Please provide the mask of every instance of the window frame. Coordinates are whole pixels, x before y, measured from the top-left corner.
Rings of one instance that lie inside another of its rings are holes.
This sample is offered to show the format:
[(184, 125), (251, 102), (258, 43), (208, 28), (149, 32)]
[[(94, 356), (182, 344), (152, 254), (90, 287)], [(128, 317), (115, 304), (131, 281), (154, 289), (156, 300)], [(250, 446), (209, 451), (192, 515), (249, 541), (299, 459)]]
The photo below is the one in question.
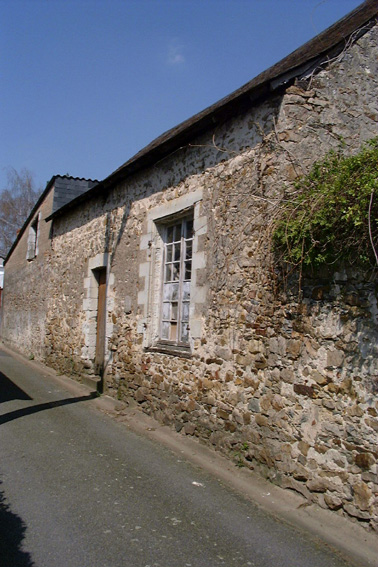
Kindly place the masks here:
[[(163, 249), (161, 262), (159, 312), (157, 345), (165, 347), (190, 349), (190, 311), (191, 295), (194, 230), (194, 217), (192, 208), (189, 215), (187, 211), (178, 216), (174, 216), (165, 222), (158, 222), (157, 227), (161, 236)], [(179, 264), (178, 279), (166, 280), (167, 267), (170, 266), (171, 278), (174, 277), (175, 264)], [(172, 293), (177, 282), (177, 300), (165, 296), (165, 290), (171, 286)], [(177, 226), (180, 226), (180, 239), (175, 241), (175, 234)], [(185, 283), (189, 283), (188, 297), (184, 299)], [(183, 338), (183, 326), (186, 322), (187, 338)], [(175, 258), (176, 245), (179, 244), (179, 259)], [(164, 305), (169, 305), (169, 315), (164, 314)], [(173, 305), (176, 304), (176, 317), (172, 317)], [(168, 333), (169, 337), (165, 336), (164, 325), (170, 329)], [(190, 278), (185, 277), (190, 263)], [(170, 338), (175, 327), (176, 333), (175, 339)], [(169, 247), (172, 251), (169, 261), (167, 257)], [(172, 231), (172, 240), (168, 237), (170, 228)], [(187, 305), (187, 313), (184, 317), (184, 305)], [(190, 241), (190, 256), (187, 254)]]
[(31, 222), (29, 229), (27, 243), (27, 249), (26, 260), (30, 261), (34, 260), (38, 254), (38, 243), (40, 227), (40, 219), (41, 213), (38, 213)]
[[(203, 206), (203, 187), (199, 187), (186, 193), (150, 206), (146, 212), (146, 222), (142, 227), (139, 248), (140, 252), (138, 268), (139, 279), (137, 301), (138, 307), (136, 319), (136, 329), (141, 338), (144, 351), (165, 354), (182, 358), (191, 358), (197, 341), (202, 340), (204, 329), (204, 315), (208, 299), (208, 285), (202, 276), (207, 264), (204, 236), (208, 229), (208, 223)], [(193, 239), (192, 272), (190, 295), (189, 318), (190, 329), (188, 346), (177, 346), (160, 342), (159, 323), (160, 319), (163, 245), (163, 229), (165, 225), (170, 224), (187, 216), (191, 216), (193, 220)]]

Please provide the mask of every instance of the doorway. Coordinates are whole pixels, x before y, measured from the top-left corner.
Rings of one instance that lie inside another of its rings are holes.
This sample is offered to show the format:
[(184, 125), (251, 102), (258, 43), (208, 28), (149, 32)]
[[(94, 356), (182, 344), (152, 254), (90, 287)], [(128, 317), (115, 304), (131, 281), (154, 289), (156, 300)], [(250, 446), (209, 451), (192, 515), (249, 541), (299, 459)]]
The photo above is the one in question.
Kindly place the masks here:
[(93, 271), (98, 285), (97, 317), (96, 334), (95, 367), (95, 371), (101, 380), (100, 384), (101, 392), (103, 388), (104, 369), (105, 351), (106, 329), (106, 274), (107, 276), (106, 268), (100, 268)]

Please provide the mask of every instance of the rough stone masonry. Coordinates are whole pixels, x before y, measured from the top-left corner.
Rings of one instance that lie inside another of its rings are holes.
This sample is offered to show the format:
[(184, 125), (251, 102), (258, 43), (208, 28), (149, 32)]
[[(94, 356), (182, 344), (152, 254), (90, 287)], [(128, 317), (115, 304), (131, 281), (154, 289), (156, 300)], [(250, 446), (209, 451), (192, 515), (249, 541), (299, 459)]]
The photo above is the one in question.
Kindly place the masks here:
[[(37, 289), (37, 280), (44, 279), (43, 293), (48, 292), (43, 343), (36, 355), (63, 373), (94, 374), (97, 287), (92, 273), (100, 267), (107, 267), (106, 346), (105, 390), (119, 399), (135, 398), (142, 410), (185, 435), (193, 435), (228, 454), (237, 465), (254, 468), (277, 484), (301, 493), (307, 500), (378, 529), (377, 482), (378, 432), (377, 282), (347, 269), (303, 280), (299, 290), (295, 276), (284, 285), (273, 268), (270, 237), (272, 215), (299, 175), (308, 172), (313, 162), (342, 143), (346, 153), (357, 152), (363, 142), (377, 135), (378, 34), (376, 25), (346, 46), (341, 55), (292, 84), (282, 86), (263, 100), (172, 153), (55, 219), (50, 251), (46, 253), (42, 272), (31, 277), (30, 285)], [(192, 288), (190, 319), (190, 353), (168, 352), (155, 348), (162, 255), (159, 221), (179, 214), (189, 210), (194, 222)], [(21, 348), (30, 352), (26, 341)]]

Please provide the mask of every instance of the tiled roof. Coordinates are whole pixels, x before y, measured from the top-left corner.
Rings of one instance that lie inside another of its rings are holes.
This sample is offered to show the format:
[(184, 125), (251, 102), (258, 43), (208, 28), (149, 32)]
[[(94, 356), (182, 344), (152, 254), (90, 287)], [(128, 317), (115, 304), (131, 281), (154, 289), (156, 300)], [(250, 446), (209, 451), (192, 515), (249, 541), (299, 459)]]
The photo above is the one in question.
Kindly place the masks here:
[(80, 195), (81, 195), (98, 183), (98, 181), (80, 178), (75, 178), (67, 176), (56, 176), (54, 186), (54, 195), (52, 212), (54, 213), (59, 209)]
[(53, 212), (57, 211), (68, 204), (70, 200), (74, 199), (83, 194), (98, 184), (97, 180), (86, 179), (77, 177), (54, 175), (47, 184), (44, 190), (38, 199), (31, 212), (20, 230), (7, 255), (4, 261), (4, 266), (24, 233), (26, 228), (35, 215), (44, 200), (54, 186)]

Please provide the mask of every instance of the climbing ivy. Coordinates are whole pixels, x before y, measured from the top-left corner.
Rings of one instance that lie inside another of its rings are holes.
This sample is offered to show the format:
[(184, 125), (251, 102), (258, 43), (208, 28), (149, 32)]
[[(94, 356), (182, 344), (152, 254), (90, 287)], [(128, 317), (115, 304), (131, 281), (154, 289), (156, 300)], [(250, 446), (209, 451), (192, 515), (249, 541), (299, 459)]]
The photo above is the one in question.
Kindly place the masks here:
[(331, 151), (325, 159), (315, 164), (309, 174), (298, 179), (295, 185), (294, 195), (284, 201), (273, 230), (273, 238), (274, 248), (280, 259), (290, 265), (316, 269), (328, 265), (352, 265), (367, 269), (377, 264), (378, 232), (378, 137), (365, 144), (357, 155), (347, 157), (340, 151)]

